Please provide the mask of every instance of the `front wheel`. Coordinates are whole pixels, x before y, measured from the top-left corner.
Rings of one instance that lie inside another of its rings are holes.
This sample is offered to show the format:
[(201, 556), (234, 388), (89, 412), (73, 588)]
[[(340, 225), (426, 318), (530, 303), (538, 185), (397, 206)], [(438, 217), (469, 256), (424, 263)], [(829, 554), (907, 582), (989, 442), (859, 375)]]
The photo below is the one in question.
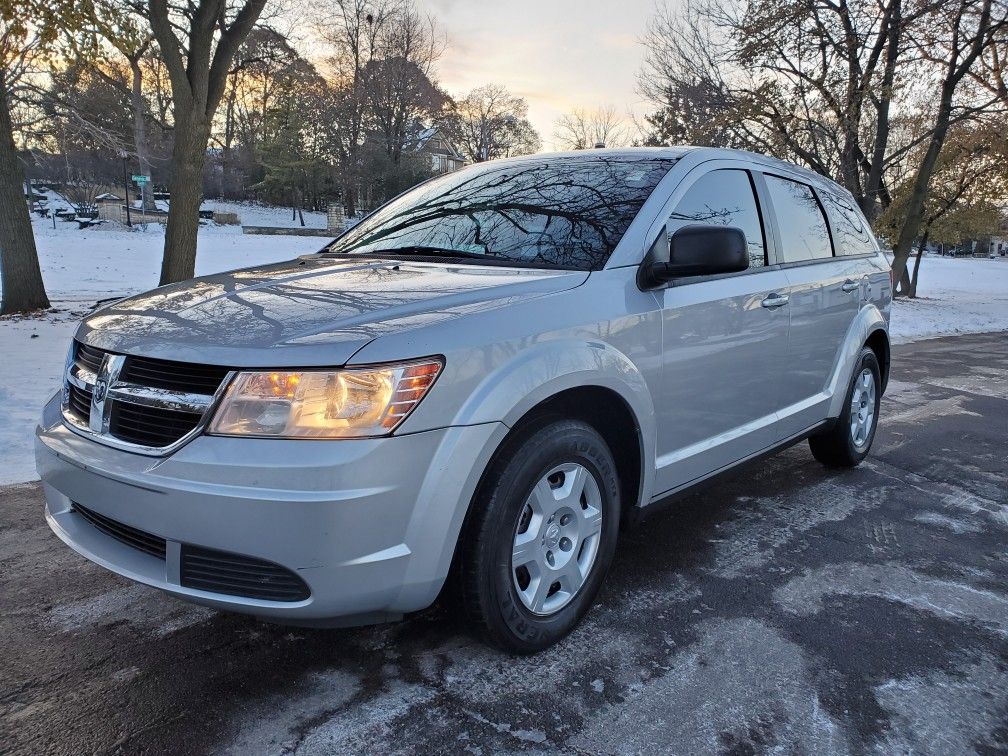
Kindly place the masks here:
[(855, 467), (867, 456), (876, 432), (881, 396), (881, 373), (876, 355), (870, 348), (864, 347), (861, 352), (856, 363), (841, 414), (835, 425), (826, 432), (809, 438), (810, 448), (815, 458), (827, 466), (838, 467)]
[(590, 608), (611, 562), (617, 540), (620, 516), (619, 490), (615, 463), (606, 442), (590, 425), (577, 421), (559, 420), (522, 435), (505, 445), (489, 472), (460, 543), (460, 574), (467, 613), (484, 636), (498, 647), (517, 653), (533, 653), (551, 645), (571, 631)]

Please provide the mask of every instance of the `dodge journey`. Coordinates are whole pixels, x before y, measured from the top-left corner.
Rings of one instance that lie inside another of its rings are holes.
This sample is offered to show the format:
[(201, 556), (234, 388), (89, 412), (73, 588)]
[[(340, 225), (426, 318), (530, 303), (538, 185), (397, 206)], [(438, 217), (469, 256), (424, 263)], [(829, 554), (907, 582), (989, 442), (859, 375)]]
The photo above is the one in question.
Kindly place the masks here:
[(429, 606), (447, 585), (481, 636), (509, 651), (529, 654), (568, 634), (592, 606), (618, 546), (618, 535), (656, 504), (753, 458), (806, 439), (816, 460), (837, 467), (857, 465), (872, 445), (889, 370), (888, 326), (892, 289), (887, 261), (851, 195), (829, 180), (795, 166), (750, 153), (689, 147), (586, 151), (480, 163), (430, 180), (385, 204), (314, 255), (173, 284), (109, 304), (84, 318), (69, 349), (61, 391), (46, 406), (37, 429), (36, 454), (50, 528), (72, 548), (107, 569), (193, 602), (286, 623), (329, 626), (387, 621)]

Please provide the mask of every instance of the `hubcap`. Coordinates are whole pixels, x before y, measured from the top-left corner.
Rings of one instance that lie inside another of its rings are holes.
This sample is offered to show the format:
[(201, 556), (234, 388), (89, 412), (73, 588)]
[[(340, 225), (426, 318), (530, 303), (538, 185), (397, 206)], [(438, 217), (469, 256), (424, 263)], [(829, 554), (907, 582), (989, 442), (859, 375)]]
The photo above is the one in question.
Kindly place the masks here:
[(595, 561), (601, 536), (602, 518), (602, 498), (598, 483), (588, 469), (578, 463), (565, 463), (554, 468), (539, 480), (528, 497), (519, 517), (513, 541), (511, 563), (512, 578), (520, 599), (527, 609), (537, 615), (549, 615), (564, 607), (572, 600), (584, 583)]
[(874, 374), (871, 370), (866, 368), (860, 373), (853, 387), (850, 411), (850, 428), (851, 438), (855, 446), (860, 449), (867, 445), (874, 424), (876, 391)]

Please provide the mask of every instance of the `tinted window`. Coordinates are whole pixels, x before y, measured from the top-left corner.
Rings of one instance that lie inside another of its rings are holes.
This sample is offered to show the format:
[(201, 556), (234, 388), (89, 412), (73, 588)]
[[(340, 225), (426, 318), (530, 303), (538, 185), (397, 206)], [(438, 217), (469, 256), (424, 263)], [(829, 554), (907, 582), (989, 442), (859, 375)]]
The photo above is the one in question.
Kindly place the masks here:
[(745, 234), (750, 256), (750, 267), (759, 267), (765, 265), (765, 249), (762, 227), (751, 180), (748, 173), (741, 170), (728, 169), (712, 171), (700, 178), (687, 191), (669, 219), (686, 223), (722, 225), (740, 228)]
[(828, 228), (820, 206), (811, 188), (804, 184), (775, 176), (767, 175), (766, 180), (776, 215), (781, 238), (783, 262), (792, 262), (833, 257)]
[(674, 160), (607, 157), (554, 158), (513, 164), (473, 166), (426, 183), (386, 205), (329, 246), (327, 252), (370, 253), (407, 248), (434, 248), (507, 261), (581, 269), (601, 269), (654, 187), (673, 165)]
[(823, 191), (822, 196), (828, 213), (831, 219), (835, 238), (836, 251), (838, 255), (856, 255), (876, 252), (878, 248), (866, 219), (850, 199), (841, 195)]

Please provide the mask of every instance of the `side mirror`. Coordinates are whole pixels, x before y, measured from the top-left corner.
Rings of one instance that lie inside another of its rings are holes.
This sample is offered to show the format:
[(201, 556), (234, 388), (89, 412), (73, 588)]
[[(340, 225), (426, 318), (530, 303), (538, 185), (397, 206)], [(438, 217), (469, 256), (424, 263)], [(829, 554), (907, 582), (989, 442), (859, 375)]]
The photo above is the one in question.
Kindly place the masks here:
[(641, 281), (648, 287), (653, 287), (681, 277), (712, 275), (744, 271), (749, 267), (748, 250), (744, 232), (738, 228), (712, 225), (693, 225), (679, 228), (668, 241), (668, 261), (646, 259), (642, 266)]

